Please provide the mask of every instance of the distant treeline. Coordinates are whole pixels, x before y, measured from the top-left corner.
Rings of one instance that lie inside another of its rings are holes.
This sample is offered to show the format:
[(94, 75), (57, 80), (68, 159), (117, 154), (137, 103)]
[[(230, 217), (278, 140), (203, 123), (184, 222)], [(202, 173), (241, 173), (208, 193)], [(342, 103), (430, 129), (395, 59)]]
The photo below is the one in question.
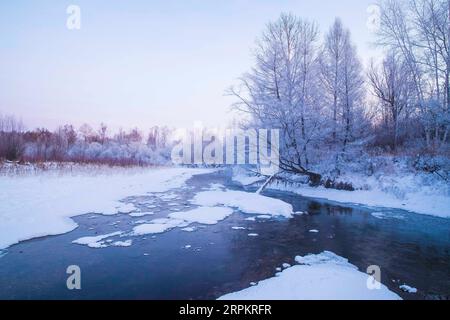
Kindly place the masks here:
[(127, 131), (120, 130), (117, 134), (109, 135), (107, 126), (103, 124), (96, 130), (86, 124), (77, 129), (72, 125), (65, 125), (52, 132), (43, 128), (32, 130), (24, 130), (23, 124), (12, 116), (0, 116), (0, 159), (25, 162), (42, 162), (53, 161), (60, 162), (99, 163), (113, 165), (147, 165), (166, 164), (170, 162), (170, 156), (171, 146), (168, 139), (172, 131), (166, 127), (152, 127), (149, 133), (145, 138), (140, 130), (134, 129)]

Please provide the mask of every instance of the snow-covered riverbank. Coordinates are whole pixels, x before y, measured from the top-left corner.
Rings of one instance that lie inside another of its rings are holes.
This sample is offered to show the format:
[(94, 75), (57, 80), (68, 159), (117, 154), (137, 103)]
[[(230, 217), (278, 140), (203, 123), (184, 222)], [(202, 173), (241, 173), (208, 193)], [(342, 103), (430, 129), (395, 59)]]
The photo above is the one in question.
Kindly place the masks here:
[[(193, 207), (182, 203), (176, 203), (176, 195), (171, 191), (183, 187), (188, 179), (195, 175), (211, 173), (215, 169), (169, 168), (93, 168), (89, 171), (87, 167), (72, 171), (60, 170), (1, 177), (0, 182), (0, 249), (6, 248), (21, 241), (44, 236), (63, 234), (73, 230), (78, 226), (71, 217), (91, 213), (104, 215), (127, 214), (133, 217), (141, 217), (154, 215), (150, 208), (158, 208), (148, 198), (138, 205), (144, 205), (147, 209), (143, 211), (130, 202), (123, 202), (127, 197), (150, 196), (169, 201), (172, 206), (168, 216), (159, 219), (137, 221), (133, 230), (121, 230), (120, 234), (133, 236), (160, 233), (165, 232), (177, 227), (186, 227), (194, 223), (206, 225), (215, 224), (227, 218), (237, 210), (253, 215), (279, 216), (289, 218), (294, 214), (292, 206), (280, 200), (253, 193), (227, 190), (222, 186), (206, 184), (203, 191), (197, 193), (194, 198), (189, 200)], [(114, 232), (112, 235), (94, 236), (74, 243), (88, 245), (98, 248), (107, 247), (105, 239), (120, 236)], [(132, 245), (131, 239), (127, 244)]]
[[(338, 202), (377, 207), (383, 207), (401, 209), (421, 214), (431, 215), (446, 218), (450, 218), (450, 186), (442, 180), (437, 179), (424, 175), (405, 174), (400, 175), (373, 176), (369, 177), (355, 174), (341, 177), (341, 180), (352, 184), (357, 189), (354, 191), (350, 191), (331, 189), (323, 187), (312, 187), (306, 184), (299, 183), (291, 184), (280, 183), (275, 182), (269, 185), (268, 189), (292, 192), (307, 197), (325, 199)], [(232, 179), (245, 185), (249, 185), (261, 181), (261, 177), (250, 176), (239, 169)]]

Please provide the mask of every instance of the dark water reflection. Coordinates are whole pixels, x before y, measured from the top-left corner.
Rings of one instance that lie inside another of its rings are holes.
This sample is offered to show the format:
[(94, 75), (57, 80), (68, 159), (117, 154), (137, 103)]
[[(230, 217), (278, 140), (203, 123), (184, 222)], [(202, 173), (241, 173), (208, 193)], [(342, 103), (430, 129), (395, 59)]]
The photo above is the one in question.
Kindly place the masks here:
[[(358, 208), (335, 203), (307, 199), (293, 194), (269, 191), (264, 194), (292, 203), (296, 211), (307, 211), (309, 215), (296, 216), (292, 219), (261, 220), (254, 222), (244, 220), (249, 216), (238, 212), (217, 225), (201, 227), (192, 233), (176, 229), (154, 237), (134, 237), (132, 247), (122, 248), (112, 247), (96, 249), (70, 244), (73, 240), (86, 235), (103, 234), (119, 230), (131, 230), (133, 221), (155, 217), (133, 218), (126, 215), (108, 217), (88, 215), (74, 218), (80, 226), (73, 232), (63, 235), (32, 240), (9, 248), (8, 253), (0, 258), (0, 299), (213, 299), (227, 293), (248, 287), (251, 282), (256, 282), (274, 275), (277, 267), (286, 262), (293, 265), (295, 256), (329, 250), (346, 258), (364, 272), (369, 265), (377, 265), (381, 267), (383, 283), (406, 299), (448, 299), (450, 295), (450, 219), (443, 219), (396, 210)], [(231, 188), (238, 188), (228, 177), (221, 174), (194, 177), (188, 183), (193, 189), (178, 190), (179, 199), (158, 203), (157, 217), (162, 217), (175, 208), (183, 208), (196, 192), (212, 183), (221, 183)], [(82, 271), (82, 291), (70, 291), (66, 289), (66, 267), (74, 264), (80, 266)], [(415, 294), (403, 293), (398, 286), (405, 283), (420, 290)], [(375, 211), (382, 211), (384, 215), (382, 219), (372, 216)], [(232, 226), (243, 226), (248, 230), (233, 230)], [(259, 234), (258, 238), (248, 237), (249, 232)], [(320, 233), (310, 233), (310, 229), (317, 229)]]

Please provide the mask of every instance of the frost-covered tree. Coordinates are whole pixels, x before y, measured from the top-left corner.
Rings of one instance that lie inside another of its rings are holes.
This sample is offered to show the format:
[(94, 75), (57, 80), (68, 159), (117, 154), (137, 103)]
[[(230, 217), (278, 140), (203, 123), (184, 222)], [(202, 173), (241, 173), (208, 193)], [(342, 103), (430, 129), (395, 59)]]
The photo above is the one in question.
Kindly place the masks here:
[(450, 87), (449, 83), (450, 69), (450, 0), (386, 0), (380, 2), (381, 9), (381, 23), (378, 35), (378, 44), (402, 56), (412, 80), (414, 92), (415, 104), (420, 112), (417, 119), (422, 124), (427, 147), (435, 149), (446, 146), (448, 139), (448, 132), (450, 128)]
[(281, 141), (280, 163), (282, 168), (290, 171), (309, 174), (309, 169), (314, 150), (313, 146), (319, 142), (320, 138), (321, 113), (320, 109), (317, 74), (319, 70), (318, 63), (318, 28), (316, 24), (299, 18), (289, 14), (284, 14), (276, 21), (268, 24), (265, 31), (259, 39), (255, 51), (255, 66), (241, 78), (238, 86), (231, 88), (230, 92), (239, 100), (233, 106), (238, 110), (250, 115), (250, 126), (262, 128), (273, 128), (280, 129)]
[(4, 158), (8, 160), (19, 160), (22, 156), (24, 150), (24, 146), (22, 134), (24, 127), (22, 122), (18, 120), (13, 116), (2, 116), (0, 113), (0, 159)]
[(332, 120), (332, 142), (336, 144), (337, 138), (338, 116), (341, 92), (342, 92), (342, 67), (345, 47), (348, 43), (348, 31), (344, 30), (342, 23), (340, 19), (336, 19), (333, 25), (325, 38), (325, 44), (320, 58), (321, 76), (325, 97), (328, 100), (324, 101), (331, 106)]
[(349, 145), (357, 139), (355, 132), (356, 126), (360, 125), (363, 120), (362, 111), (364, 95), (363, 88), (364, 81), (361, 62), (357, 56), (356, 50), (351, 41), (350, 31), (344, 27), (340, 19), (336, 19), (326, 36), (320, 59), (321, 73), (321, 77), (324, 95), (324, 102), (327, 110), (332, 112), (325, 112), (325, 116), (331, 117), (331, 125), (332, 129), (331, 140), (332, 146), (336, 152), (336, 169), (338, 169), (341, 158), (348, 151)]
[(401, 126), (405, 124), (403, 122), (413, 111), (414, 92), (412, 78), (411, 74), (406, 63), (399, 55), (394, 52), (390, 52), (378, 67), (372, 62), (368, 72), (368, 76), (373, 94), (378, 99), (384, 127), (389, 131), (393, 150), (397, 150), (398, 143)]

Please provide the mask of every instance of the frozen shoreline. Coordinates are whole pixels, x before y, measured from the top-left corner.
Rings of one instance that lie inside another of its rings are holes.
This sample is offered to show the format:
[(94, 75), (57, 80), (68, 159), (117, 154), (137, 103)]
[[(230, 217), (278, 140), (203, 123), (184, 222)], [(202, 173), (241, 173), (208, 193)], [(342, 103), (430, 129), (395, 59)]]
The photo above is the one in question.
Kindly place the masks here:
[(96, 172), (70, 172), (56, 175), (52, 173), (39, 175), (9, 176), (0, 178), (0, 235), (0, 250), (25, 240), (70, 232), (79, 226), (70, 218), (89, 213), (96, 213), (106, 215), (113, 215), (119, 213), (128, 213), (135, 208), (120, 201), (127, 197), (142, 195), (155, 192), (165, 192), (171, 189), (182, 187), (186, 181), (194, 175), (209, 173), (215, 171), (210, 169), (168, 168), (149, 169), (141, 168), (131, 169), (107, 169)]
[[(343, 181), (351, 183), (357, 190), (353, 191), (349, 191), (326, 188), (322, 186), (318, 187), (311, 187), (307, 184), (297, 183), (291, 186), (287, 186), (282, 183), (271, 183), (266, 190), (285, 191), (295, 193), (305, 197), (335, 201), (344, 204), (354, 204), (372, 207), (379, 207), (405, 210), (415, 213), (429, 215), (444, 218), (450, 218), (450, 195), (449, 186), (439, 180), (423, 182), (426, 179), (422, 176), (396, 174), (391, 176), (371, 177), (366, 177), (358, 175), (351, 175), (342, 177)], [(264, 177), (247, 176), (242, 170), (233, 176), (233, 180), (240, 183), (244, 186), (263, 181)]]
[(379, 207), (405, 210), (415, 213), (434, 216), (444, 218), (450, 218), (450, 197), (439, 195), (428, 195), (421, 193), (412, 194), (408, 197), (401, 199), (380, 190), (362, 190), (348, 191), (332, 189), (327, 189), (323, 187), (313, 187), (307, 186), (289, 187), (272, 185), (266, 189), (273, 190), (286, 191), (295, 193), (305, 197), (329, 200), (345, 204), (354, 204), (372, 207)]

